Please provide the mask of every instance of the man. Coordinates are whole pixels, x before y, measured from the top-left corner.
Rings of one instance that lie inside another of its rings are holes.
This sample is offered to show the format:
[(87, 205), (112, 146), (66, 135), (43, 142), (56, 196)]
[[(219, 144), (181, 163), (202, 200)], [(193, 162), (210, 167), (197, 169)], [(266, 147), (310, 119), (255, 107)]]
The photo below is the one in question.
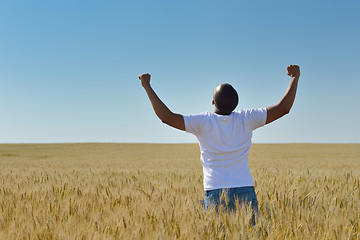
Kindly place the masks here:
[(234, 111), (238, 103), (238, 95), (235, 89), (229, 84), (222, 84), (215, 88), (213, 95), (214, 112), (209, 112), (192, 115), (183, 115), (174, 113), (168, 109), (166, 105), (160, 100), (150, 85), (150, 74), (143, 74), (138, 77), (150, 100), (156, 114), (162, 122), (175, 128), (194, 134), (198, 138), (201, 154), (201, 160), (203, 167), (203, 178), (205, 194), (204, 205), (206, 211), (210, 205), (214, 205), (216, 209), (220, 206), (224, 206), (229, 210), (236, 210), (236, 200), (241, 204), (250, 204), (253, 211), (253, 224), (258, 210), (258, 206), (256, 194), (254, 188), (254, 182), (248, 166), (248, 156), (251, 143), (252, 131), (276, 120), (289, 113), (294, 101), (297, 89), (298, 82), (300, 75), (300, 68), (296, 65), (291, 65), (287, 67), (287, 73), (291, 78), (288, 88), (279, 103), (269, 107), (260, 109), (250, 109)]

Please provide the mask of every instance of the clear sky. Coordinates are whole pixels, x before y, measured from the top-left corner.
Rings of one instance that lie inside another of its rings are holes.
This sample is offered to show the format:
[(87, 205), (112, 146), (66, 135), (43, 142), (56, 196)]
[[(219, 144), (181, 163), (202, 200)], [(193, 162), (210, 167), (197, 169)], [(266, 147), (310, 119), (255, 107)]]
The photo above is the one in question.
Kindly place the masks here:
[(46, 0), (27, 1), (0, 1), (0, 143), (57, 142), (196, 142), (196, 137), (164, 125), (157, 118), (137, 77), (141, 73), (149, 72), (152, 76), (152, 87), (172, 111), (183, 114), (196, 113), (213, 110), (211, 103), (213, 89), (221, 83), (228, 82), (236, 88), (240, 96), (239, 108), (251, 108), (266, 107), (278, 102), (288, 86), (289, 78), (286, 74), (286, 65), (297, 64), (301, 66), (301, 76), (296, 100), (290, 114), (279, 120), (254, 132), (253, 142), (275, 143), (282, 142), (339, 143), (360, 142), (360, 99), (359, 95), (360, 85), (360, 1), (316, 1), (312, 0), (298, 1), (185, 0), (181, 1), (159, 0), (145, 1), (58, 1)]

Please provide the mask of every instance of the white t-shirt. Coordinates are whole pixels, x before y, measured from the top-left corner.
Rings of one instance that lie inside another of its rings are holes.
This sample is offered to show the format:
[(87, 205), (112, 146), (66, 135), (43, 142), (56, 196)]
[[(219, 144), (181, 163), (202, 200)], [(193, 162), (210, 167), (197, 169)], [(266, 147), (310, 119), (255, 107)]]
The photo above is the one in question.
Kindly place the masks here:
[(203, 167), (203, 175), (204, 191), (222, 188), (228, 188), (250, 186), (254, 186), (254, 182), (248, 166), (248, 160), (249, 150), (251, 146), (252, 131), (260, 127), (265, 125), (267, 114), (266, 108), (261, 109), (249, 109), (232, 112), (230, 115), (220, 115), (209, 112), (191, 115), (183, 115), (184, 119), (186, 131), (195, 135), (199, 142), (201, 156), (201, 160)]

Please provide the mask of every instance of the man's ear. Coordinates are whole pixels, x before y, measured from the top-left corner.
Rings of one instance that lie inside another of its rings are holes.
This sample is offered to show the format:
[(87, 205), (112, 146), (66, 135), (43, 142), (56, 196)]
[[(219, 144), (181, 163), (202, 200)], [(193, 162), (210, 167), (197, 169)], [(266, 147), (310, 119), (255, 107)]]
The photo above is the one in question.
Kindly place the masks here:
[(213, 99), (212, 101), (212, 105), (216, 104), (215, 103)]

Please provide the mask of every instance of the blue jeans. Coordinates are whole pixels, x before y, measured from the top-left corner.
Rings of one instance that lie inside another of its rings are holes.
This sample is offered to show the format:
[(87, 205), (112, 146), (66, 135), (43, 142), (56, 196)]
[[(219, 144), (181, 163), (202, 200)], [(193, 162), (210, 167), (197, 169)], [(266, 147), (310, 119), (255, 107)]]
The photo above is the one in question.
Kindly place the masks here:
[(220, 205), (229, 211), (236, 211), (236, 201), (238, 201), (241, 207), (243, 203), (246, 207), (251, 205), (253, 215), (252, 220), (253, 226), (255, 223), (255, 214), (259, 214), (258, 207), (258, 203), (254, 187), (239, 187), (235, 188), (217, 189), (205, 191), (204, 206), (206, 212), (210, 206), (214, 206), (217, 211)]

